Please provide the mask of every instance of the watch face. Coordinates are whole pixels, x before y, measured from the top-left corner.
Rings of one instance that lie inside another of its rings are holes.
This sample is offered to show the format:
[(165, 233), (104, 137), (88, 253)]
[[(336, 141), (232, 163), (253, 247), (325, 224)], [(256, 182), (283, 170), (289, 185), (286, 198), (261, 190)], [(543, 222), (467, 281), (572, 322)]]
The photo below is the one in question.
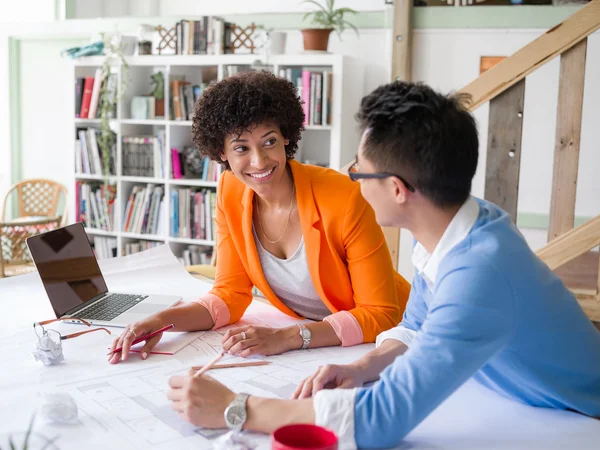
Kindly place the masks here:
[(236, 427), (241, 425), (244, 423), (246, 414), (245, 407), (244, 405), (232, 405), (227, 409), (226, 414), (226, 420), (230, 427)]
[(301, 336), (305, 339), (311, 338), (311, 331), (309, 329), (305, 328), (303, 328), (301, 332)]

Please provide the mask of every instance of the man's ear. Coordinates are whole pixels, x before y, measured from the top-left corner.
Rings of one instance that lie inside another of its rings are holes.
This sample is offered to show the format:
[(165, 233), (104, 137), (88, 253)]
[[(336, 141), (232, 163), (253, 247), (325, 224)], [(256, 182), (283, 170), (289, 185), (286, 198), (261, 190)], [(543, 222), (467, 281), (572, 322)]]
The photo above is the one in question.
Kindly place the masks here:
[(404, 204), (407, 200), (408, 196), (410, 192), (402, 181), (395, 177), (390, 177), (393, 186), (394, 192), (394, 196), (398, 204)]

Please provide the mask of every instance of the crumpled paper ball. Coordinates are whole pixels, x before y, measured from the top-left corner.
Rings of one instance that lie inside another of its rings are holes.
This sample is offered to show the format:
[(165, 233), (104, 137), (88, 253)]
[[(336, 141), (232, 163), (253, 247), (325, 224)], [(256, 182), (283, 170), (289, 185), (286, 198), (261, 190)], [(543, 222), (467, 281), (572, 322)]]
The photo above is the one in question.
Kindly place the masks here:
[(232, 430), (224, 435), (219, 437), (215, 442), (213, 449), (216, 450), (252, 450), (255, 448), (250, 443), (247, 438), (245, 438), (241, 432), (235, 431)]
[(43, 395), (42, 406), (41, 404), (40, 414), (43, 418), (50, 422), (71, 424), (78, 422), (78, 408), (76, 402), (70, 394), (66, 393), (48, 393)]
[(48, 335), (46, 334), (39, 338), (32, 353), (35, 359), (42, 362), (47, 366), (55, 364), (58, 364), (64, 360), (61, 341), (56, 342)]

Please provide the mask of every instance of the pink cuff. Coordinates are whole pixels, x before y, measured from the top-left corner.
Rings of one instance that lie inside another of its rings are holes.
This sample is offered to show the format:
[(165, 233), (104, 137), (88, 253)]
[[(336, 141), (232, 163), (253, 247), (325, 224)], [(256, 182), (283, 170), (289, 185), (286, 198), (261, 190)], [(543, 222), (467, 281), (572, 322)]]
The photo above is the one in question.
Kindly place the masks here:
[(213, 330), (217, 329), (228, 324), (230, 319), (230, 314), (227, 304), (220, 298), (213, 294), (206, 294), (201, 297), (193, 301), (199, 303), (207, 309), (214, 323)]
[(328, 322), (332, 327), (337, 336), (341, 341), (343, 346), (351, 346), (363, 343), (363, 332), (356, 318), (348, 311), (340, 311), (324, 318), (323, 320)]

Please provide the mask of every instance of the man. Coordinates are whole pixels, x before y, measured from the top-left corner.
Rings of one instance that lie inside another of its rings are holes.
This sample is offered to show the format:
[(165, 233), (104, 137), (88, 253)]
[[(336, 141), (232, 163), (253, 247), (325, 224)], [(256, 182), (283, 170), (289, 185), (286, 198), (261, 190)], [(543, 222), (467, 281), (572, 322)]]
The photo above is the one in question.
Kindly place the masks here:
[[(506, 213), (493, 204), (470, 196), (471, 183), (478, 163), (478, 137), (474, 120), (464, 107), (464, 98), (442, 96), (424, 85), (398, 82), (380, 87), (363, 99), (358, 117), (364, 135), (350, 176), (361, 183), (361, 193), (374, 209), (380, 225), (408, 228), (417, 240), (412, 254), (416, 271), (406, 312), (399, 326), (378, 336), (376, 349), (348, 366), (325, 366), (300, 384), (295, 395), (299, 400), (283, 400), (238, 396), (210, 378), (173, 377), (170, 382), (173, 405), (185, 418), (201, 426), (234, 426), (241, 421), (246, 429), (270, 433), (281, 425), (297, 422), (314, 422), (337, 430), (341, 447), (377, 448), (393, 447), (469, 377), (503, 395), (532, 406), (573, 410), (591, 416), (600, 416), (600, 336), (563, 283), (534, 255)], [(365, 382), (377, 380), (371, 387), (361, 387)]]

